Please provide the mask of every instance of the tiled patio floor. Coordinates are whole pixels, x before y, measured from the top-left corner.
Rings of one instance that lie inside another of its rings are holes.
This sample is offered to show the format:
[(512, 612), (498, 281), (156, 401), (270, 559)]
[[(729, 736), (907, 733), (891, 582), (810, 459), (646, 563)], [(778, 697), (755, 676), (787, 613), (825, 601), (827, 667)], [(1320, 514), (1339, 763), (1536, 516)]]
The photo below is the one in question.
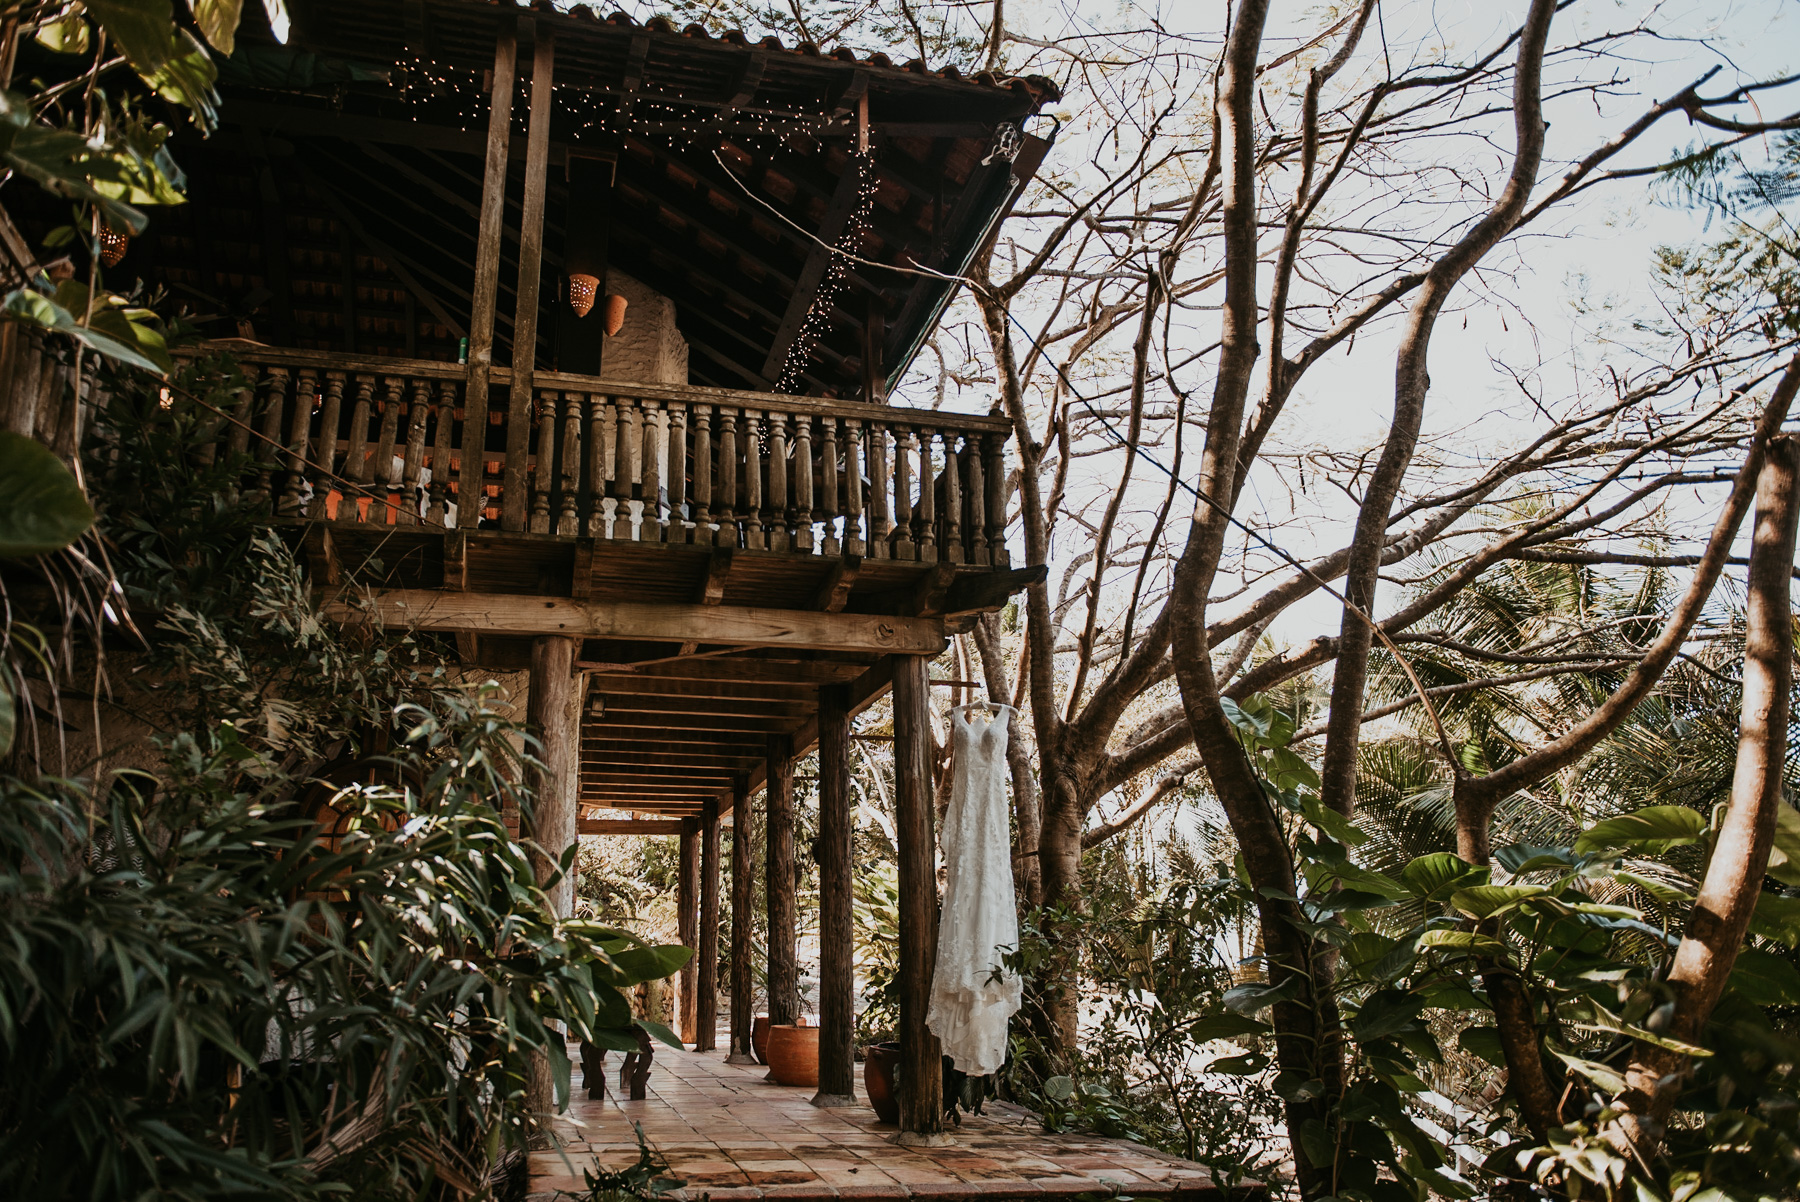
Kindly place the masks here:
[[(766, 1198), (795, 1202), (824, 1198), (1004, 1200), (1118, 1194), (1183, 1202), (1222, 1202), (1203, 1167), (1128, 1142), (1081, 1135), (1045, 1135), (1034, 1118), (1017, 1108), (989, 1101), (984, 1116), (965, 1116), (948, 1148), (905, 1148), (893, 1143), (896, 1128), (878, 1123), (868, 1105), (820, 1110), (809, 1104), (815, 1090), (777, 1086), (764, 1080), (766, 1069), (726, 1065), (723, 1053), (678, 1053), (659, 1046), (646, 1101), (618, 1101), (609, 1089), (618, 1080), (616, 1055), (606, 1101), (588, 1102), (583, 1091), (558, 1125), (563, 1149), (532, 1154), (530, 1191), (534, 1199), (550, 1199), (560, 1190), (583, 1191), (582, 1167), (622, 1168), (637, 1160), (634, 1121), (687, 1187), (672, 1198), (740, 1202)], [(865, 1098), (858, 1065), (857, 1097)]]

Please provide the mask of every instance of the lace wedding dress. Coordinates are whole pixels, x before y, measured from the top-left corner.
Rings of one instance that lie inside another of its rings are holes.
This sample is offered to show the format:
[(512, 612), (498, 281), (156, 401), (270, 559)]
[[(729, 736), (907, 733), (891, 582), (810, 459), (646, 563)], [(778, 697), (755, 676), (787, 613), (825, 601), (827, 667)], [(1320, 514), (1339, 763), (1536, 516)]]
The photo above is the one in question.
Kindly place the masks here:
[(947, 873), (927, 1022), (958, 1070), (970, 1075), (989, 1075), (1001, 1068), (1006, 1054), (1008, 1021), (1022, 1003), (1021, 981), (1014, 975), (997, 975), (1001, 954), (1017, 946), (1018, 935), (1008, 818), (1005, 759), (1012, 708), (1003, 706), (992, 721), (973, 721), (964, 708), (951, 711), (954, 754), (952, 788), (941, 840)]

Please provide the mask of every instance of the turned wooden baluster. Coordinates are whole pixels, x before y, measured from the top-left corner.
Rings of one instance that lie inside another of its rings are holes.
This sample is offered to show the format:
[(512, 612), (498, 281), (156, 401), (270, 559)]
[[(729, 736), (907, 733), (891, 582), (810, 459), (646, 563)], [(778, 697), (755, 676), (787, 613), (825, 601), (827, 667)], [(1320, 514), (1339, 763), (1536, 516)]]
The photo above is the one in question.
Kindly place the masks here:
[(986, 499), (987, 495), (983, 457), (984, 438), (971, 435), (965, 439), (966, 454), (967, 492), (970, 516), (968, 533), (969, 545), (969, 563), (986, 566), (990, 562), (988, 540)]
[(812, 419), (806, 415), (798, 415), (796, 421), (796, 436), (794, 460), (795, 510), (795, 534), (794, 549), (809, 553), (814, 549), (814, 459), (812, 451)]
[(667, 406), (668, 423), (667, 446), (667, 471), (666, 475), (669, 510), (667, 540), (672, 543), (686, 543), (693, 525), (687, 504), (687, 405), (671, 401)]
[(388, 377), (386, 394), (381, 404), (382, 418), (374, 465), (376, 496), (369, 509), (368, 520), (378, 524), (389, 524), (394, 503), (394, 494), (399, 484), (399, 473), (396, 469), (395, 450), (403, 401), (404, 379)]
[[(580, 460), (580, 402), (578, 393), (564, 391), (560, 394), (561, 412), (561, 445), (556, 456), (559, 467), (557, 475), (561, 492), (555, 529), (558, 535), (573, 536), (578, 533), (577, 500)], [(555, 394), (545, 400), (548, 407), (554, 404)]]
[(622, 457), (619, 470), (621, 480), (622, 498), (626, 501), (629, 529), (623, 536), (635, 540), (640, 539), (644, 508), (642, 489), (643, 478), (644, 414), (641, 402), (635, 398), (620, 398), (621, 413), (620, 450)]
[(418, 525), (421, 505), (420, 495), (431, 394), (428, 381), (421, 379), (414, 382), (409, 409), (409, 421), (403, 469), (403, 480), (396, 517), (397, 524)]
[(871, 518), (868, 539), (868, 553), (871, 558), (884, 559), (890, 557), (889, 539), (891, 530), (889, 503), (891, 488), (888, 442), (889, 434), (885, 426), (871, 422), (865, 427), (867, 443), (866, 453), (869, 471), (869, 505)]
[(264, 392), (261, 437), (257, 442), (253, 457), (256, 464), (256, 486), (252, 494), (259, 498), (275, 500), (271, 492), (278, 448), (282, 447), (282, 420), (287, 390), (288, 372), (286, 368), (269, 368), (269, 374), (264, 383)]
[(936, 508), (936, 484), (933, 461), (933, 430), (921, 430), (920, 487), (920, 499), (916, 524), (919, 530), (918, 553), (921, 562), (936, 563), (940, 555), (937, 539), (935, 514)]
[(860, 419), (845, 418), (844, 467), (846, 494), (844, 516), (843, 549), (846, 555), (863, 556), (868, 546), (864, 536), (863, 472), (861, 462), (863, 453), (862, 426)]
[[(893, 558), (910, 562), (917, 557), (912, 526), (913, 510), (911, 497), (912, 460), (920, 442), (912, 429), (895, 428), (894, 512), (895, 526), (892, 547)], [(921, 481), (929, 482), (929, 435), (927, 435), (925, 464), (921, 470)]]
[(959, 454), (956, 447), (958, 436), (955, 431), (944, 431), (942, 435), (945, 460), (943, 475), (944, 487), (944, 528), (942, 540), (944, 554), (949, 563), (958, 564), (966, 561), (961, 531), (963, 506), (960, 482)]
[(557, 424), (555, 394), (534, 390), (532, 398), (532, 419), (535, 435), (535, 449), (530, 461), (531, 495), (527, 528), (532, 533), (549, 533), (551, 529), (550, 501), (557, 474), (556, 438)]
[(823, 448), (821, 457), (822, 511), (820, 515), (823, 525), (822, 553), (827, 556), (839, 555), (842, 547), (836, 523), (839, 514), (839, 483), (837, 418), (829, 416), (821, 418), (823, 430)]
[(1007, 521), (1006, 502), (1009, 488), (1004, 459), (1004, 437), (997, 434), (988, 434), (983, 439), (984, 456), (986, 460), (985, 475), (989, 562), (992, 566), (1003, 567), (1008, 565), (1009, 557), (1005, 541)]
[(588, 430), (586, 439), (588, 487), (588, 507), (584, 531), (588, 538), (606, 538), (604, 502), (609, 461), (607, 454), (607, 438), (610, 425), (606, 398), (598, 393), (587, 396)]
[(717, 512), (718, 532), (716, 541), (721, 545), (735, 547), (740, 545), (736, 514), (738, 477), (736, 411), (722, 407), (718, 410), (720, 423), (719, 435)]
[[(373, 406), (374, 378), (367, 376), (358, 376), (355, 381), (349, 435), (344, 465), (344, 476), (347, 483), (338, 511), (338, 520), (347, 523), (362, 522), (362, 502), (370, 497), (371, 463), (368, 445), (368, 437)], [(376, 503), (369, 501), (369, 508), (373, 511)]]
[(770, 413), (767, 420), (768, 440), (768, 482), (766, 544), (770, 550), (787, 551), (790, 544), (789, 521), (789, 490), (787, 454), (787, 416), (779, 413)]
[(702, 405), (694, 408), (693, 415), (694, 437), (694, 519), (693, 542), (698, 545), (712, 545), (718, 528), (713, 517), (712, 509), (715, 462), (712, 450), (713, 408)]
[(428, 493), (427, 522), (445, 528), (450, 525), (449, 510), (452, 494), (454, 446), (453, 442), (456, 402), (456, 383), (447, 379), (439, 382), (435, 412), (434, 445), (429, 464), (431, 478)]
[(313, 500), (307, 510), (309, 516), (323, 518), (328, 514), (327, 499), (337, 489), (338, 463), (337, 458), (345, 377), (342, 372), (327, 372), (325, 381), (322, 406), (317, 432), (310, 444), (316, 482)]
[(310, 370), (302, 370), (298, 375), (289, 425), (284, 466), (287, 473), (277, 511), (284, 516), (297, 516), (302, 512), (309, 474), (306, 469), (309, 434), (317, 388), (316, 374)]
[(641, 408), (641, 429), (642, 519), (639, 536), (642, 541), (660, 542), (662, 538), (663, 480), (662, 466), (667, 442), (666, 413), (658, 402), (644, 401)]
[(745, 507), (743, 527), (744, 545), (747, 549), (761, 549), (765, 546), (762, 523), (763, 459), (760, 436), (761, 414), (747, 409), (743, 413), (743, 468)]
[(622, 410), (623, 400), (617, 397), (607, 397), (605, 406), (602, 455), (606, 479), (602, 503), (602, 538), (613, 539), (620, 536), (619, 523), (629, 497), (629, 483), (621, 480), (620, 466), (623, 453), (622, 449), (624, 416)]

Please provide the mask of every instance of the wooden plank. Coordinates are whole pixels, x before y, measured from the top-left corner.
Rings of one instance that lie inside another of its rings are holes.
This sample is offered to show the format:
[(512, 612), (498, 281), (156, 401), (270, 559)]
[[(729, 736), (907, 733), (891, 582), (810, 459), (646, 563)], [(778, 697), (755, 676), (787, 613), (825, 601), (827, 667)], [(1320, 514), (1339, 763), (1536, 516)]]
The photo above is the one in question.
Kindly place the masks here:
[(947, 646), (941, 619), (757, 609), (748, 607), (643, 604), (485, 593), (439, 593), (428, 590), (393, 590), (372, 595), (369, 612), (342, 601), (325, 604), (325, 615), (340, 621), (359, 619), (371, 611), (384, 625), (430, 630), (467, 630), (483, 633), (656, 640), (679, 643), (696, 639), (711, 644), (936, 655)]
[(719, 606), (722, 602), (735, 555), (735, 548), (727, 546), (714, 547), (709, 559), (707, 574), (699, 595), (696, 599), (702, 606)]
[(603, 729), (615, 732), (649, 732), (657, 734), (679, 732), (745, 732), (778, 733), (792, 730), (801, 724), (794, 719), (703, 715), (643, 715), (629, 714), (607, 721)]
[(820, 1033), (818, 1090), (811, 1104), (820, 1107), (854, 1106), (854, 968), (853, 859), (848, 728), (850, 695), (847, 686), (833, 685), (820, 689), (819, 736), (819, 833), (817, 854), (820, 873), (819, 900), (819, 989)]
[(818, 592), (811, 608), (823, 612), (841, 612), (848, 600), (862, 566), (862, 559), (860, 555), (847, 554), (834, 561), (831, 573)]
[(867, 670), (869, 663), (839, 660), (814, 660), (715, 656), (703, 658), (686, 658), (639, 664), (582, 661), (579, 667), (592, 673), (597, 682), (628, 678), (709, 681), (748, 681), (801, 684), (849, 682)]
[(509, 399), (507, 441), (502, 489), (502, 529), (523, 531), (526, 517), (526, 478), (537, 337), (540, 280), (544, 243), (544, 216), (556, 38), (546, 22), (538, 22), (534, 47), (519, 258)]
[(444, 536), (443, 557), (444, 568), (442, 588), (452, 591), (467, 591), (468, 565), (467, 555), (468, 539), (466, 531), (460, 528), (448, 531)]
[(630, 677), (591, 674), (590, 695), (618, 696), (626, 695), (680, 697), (715, 700), (732, 699), (751, 701), (786, 701), (813, 704), (816, 693), (814, 686), (803, 683), (771, 682), (739, 682)]
[(816, 698), (809, 697), (802, 701), (788, 701), (745, 699), (717, 699), (699, 696), (662, 696), (630, 694), (617, 694), (605, 698), (605, 716), (608, 720), (623, 715), (655, 715), (672, 719), (689, 715), (727, 717), (771, 717), (804, 718), (816, 708)]
[(926, 659), (902, 655), (894, 664), (895, 804), (898, 841), (899, 933), (899, 1062), (896, 1075), (901, 1135), (897, 1139), (904, 1144), (930, 1144), (944, 1141), (940, 1041), (926, 1023), (936, 951), (937, 911), (934, 818), (932, 799), (932, 744)]
[(680, 819), (658, 820), (634, 819), (597, 819), (583, 818), (578, 820), (578, 832), (583, 835), (674, 835), (682, 833), (683, 823)]
[(465, 377), (464, 416), (458, 485), (459, 522), (470, 528), (477, 528), (485, 498), (483, 493), (489, 388), (505, 206), (506, 181), (517, 51), (516, 18), (509, 11), (501, 20), (496, 39), (489, 126), (486, 138), (482, 197), (477, 237), (468, 358)]
[(571, 586), (571, 596), (577, 600), (588, 599), (592, 593), (594, 570), (595, 540), (590, 537), (577, 538), (576, 544)]

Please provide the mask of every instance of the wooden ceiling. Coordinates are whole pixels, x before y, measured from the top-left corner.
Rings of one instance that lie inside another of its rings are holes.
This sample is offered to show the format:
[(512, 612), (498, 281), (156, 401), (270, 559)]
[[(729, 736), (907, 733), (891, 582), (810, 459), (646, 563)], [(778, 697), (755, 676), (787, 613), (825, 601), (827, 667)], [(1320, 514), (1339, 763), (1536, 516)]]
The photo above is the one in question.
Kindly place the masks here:
[[(222, 320), (222, 334), (247, 317), (260, 340), (309, 349), (450, 359), (469, 323), (488, 98), (485, 90), (499, 24), (519, 23), (521, 43), (495, 361), (509, 361), (526, 111), (534, 31), (554, 31), (558, 42), (537, 366), (555, 367), (561, 237), (571, 215), (565, 168), (571, 151), (615, 155), (609, 261), (674, 300), (695, 384), (771, 390), (794, 355), (787, 391), (860, 397), (869, 350), (879, 355), (878, 379), (897, 379), (956, 287), (935, 275), (848, 262), (825, 248), (856, 226), (855, 254), (870, 263), (960, 273), (1041, 162), (1048, 143), (1014, 132), (1057, 91), (1049, 80), (978, 78), (782, 45), (594, 16), (593, 10), (520, 10), (468, 0), (294, 0), (290, 44), (276, 45), (257, 6), (248, 6), (238, 52), (221, 73), (223, 130), (208, 140), (183, 134), (174, 149), (190, 178), (191, 204), (161, 217), (123, 264)], [(868, 176), (853, 153), (864, 108), (873, 142)]]

